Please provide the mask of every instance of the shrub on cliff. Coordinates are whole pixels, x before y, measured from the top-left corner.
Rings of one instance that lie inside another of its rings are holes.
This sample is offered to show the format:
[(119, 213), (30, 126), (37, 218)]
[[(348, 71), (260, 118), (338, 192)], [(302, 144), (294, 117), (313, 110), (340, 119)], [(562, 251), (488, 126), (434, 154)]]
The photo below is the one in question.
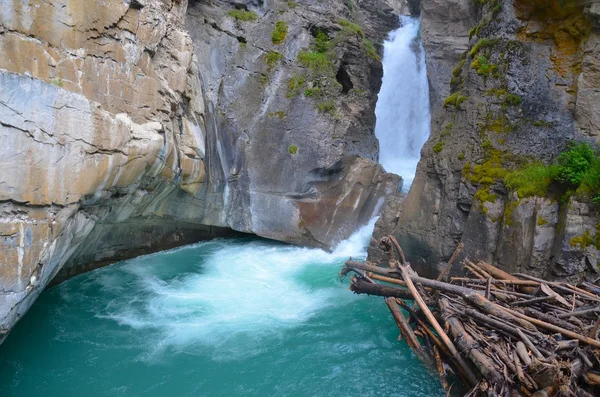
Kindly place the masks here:
[(511, 172), (505, 178), (505, 185), (510, 188), (516, 190), (520, 198), (535, 196), (545, 196), (552, 185), (556, 186), (558, 192), (562, 192), (562, 198), (565, 199), (573, 195), (589, 199), (600, 203), (600, 154), (588, 143), (574, 143), (565, 151), (560, 154), (552, 165), (547, 166), (540, 163), (536, 163), (522, 169)]

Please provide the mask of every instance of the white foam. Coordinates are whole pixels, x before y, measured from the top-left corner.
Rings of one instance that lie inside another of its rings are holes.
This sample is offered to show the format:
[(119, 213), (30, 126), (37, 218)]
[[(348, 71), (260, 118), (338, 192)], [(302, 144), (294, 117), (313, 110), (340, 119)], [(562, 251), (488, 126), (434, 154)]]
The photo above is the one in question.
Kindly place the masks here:
[[(193, 353), (192, 345), (215, 348), (213, 352), (223, 359), (233, 359), (259, 353), (261, 339), (273, 340), (284, 330), (301, 324), (326, 307), (348, 303), (354, 298), (335, 278), (339, 266), (350, 256), (363, 257), (373, 229), (375, 219), (329, 253), (319, 249), (304, 248), (262, 241), (230, 242), (223, 240), (204, 243), (161, 254), (137, 258), (120, 267), (121, 277), (96, 277), (104, 289), (117, 290), (122, 297), (125, 282), (132, 298), (110, 303), (100, 316), (112, 319), (123, 325), (138, 330), (149, 329), (155, 337), (148, 341), (148, 350), (153, 355), (171, 348)], [(195, 250), (202, 251), (205, 258), (199, 258), (197, 266), (174, 278), (167, 276), (178, 272), (167, 268), (170, 261), (182, 257), (182, 250), (187, 256), (195, 254)], [(255, 340), (256, 348), (243, 350), (236, 339), (241, 338)], [(318, 287), (302, 281), (304, 272), (311, 272), (309, 279), (317, 278)], [(318, 272), (321, 267), (330, 268), (322, 274)]]

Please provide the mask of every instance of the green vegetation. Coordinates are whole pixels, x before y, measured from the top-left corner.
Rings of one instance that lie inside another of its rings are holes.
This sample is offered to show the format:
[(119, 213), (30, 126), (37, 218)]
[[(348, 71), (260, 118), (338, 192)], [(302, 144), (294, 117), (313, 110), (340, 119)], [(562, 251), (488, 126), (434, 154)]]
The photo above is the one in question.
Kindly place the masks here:
[(547, 224), (548, 223), (546, 219), (540, 216), (539, 218), (538, 216), (537, 222), (537, 226), (543, 226)]
[(316, 35), (315, 39), (314, 48), (316, 52), (323, 53), (323, 54), (328, 52), (332, 46), (331, 41), (328, 35), (324, 32), (319, 30)]
[(376, 61), (381, 62), (381, 58), (377, 52), (377, 51), (374, 45), (369, 39), (365, 38), (363, 38), (362, 43), (366, 56)]
[(464, 66), (466, 62), (466, 59), (461, 59), (457, 65), (455, 67), (452, 72), (451, 85), (457, 85), (461, 83), (462, 81), (460, 78), (461, 73)]
[(466, 99), (467, 101), (467, 96), (462, 95), (458, 92), (455, 92), (449, 96), (445, 99), (443, 104), (444, 108), (450, 105), (452, 105), (456, 107), (456, 108), (460, 108), (460, 106)]
[(298, 61), (304, 66), (310, 68), (314, 72), (325, 73), (333, 68), (333, 65), (326, 54), (322, 52), (307, 50), (306, 49), (301, 51), (298, 55)]
[(281, 54), (275, 51), (269, 51), (264, 57), (265, 62), (267, 65), (269, 70), (272, 70), (275, 66), (283, 57)]
[(495, 45), (499, 42), (499, 39), (498, 39), (481, 38), (472, 48), (469, 54), (473, 58), (483, 49), (491, 47)]
[(304, 94), (306, 97), (310, 97), (320, 95), (321, 93), (321, 89), (317, 87), (318, 88), (308, 88), (306, 89)]
[(252, 11), (238, 9), (234, 10), (228, 11), (228, 15), (236, 19), (237, 20), (247, 22), (253, 22), (258, 20), (258, 14)]
[(572, 246), (578, 246), (583, 249), (587, 248), (589, 246), (593, 246), (600, 250), (600, 223), (597, 223), (595, 230), (595, 236), (591, 236), (590, 230), (586, 230), (582, 235), (569, 239), (569, 244)]
[(277, 45), (283, 43), (286, 37), (288, 29), (288, 25), (286, 22), (282, 21), (277, 21), (275, 25), (275, 27), (272, 33), (272, 43)]
[(465, 154), (464, 152), (460, 152), (457, 158), (461, 161), (465, 159)]
[(325, 112), (330, 113), (334, 112), (336, 108), (335, 104), (332, 99), (322, 102), (317, 105), (317, 109), (321, 112)]
[(549, 167), (539, 163), (535, 163), (524, 169), (515, 171), (508, 174), (505, 178), (505, 185), (511, 189), (516, 190), (519, 197), (522, 198), (533, 196), (545, 196), (547, 193), (550, 186), (556, 177), (557, 171), (556, 167), (553, 166)]
[(295, 75), (289, 80), (288, 85), (288, 92), (286, 96), (289, 98), (293, 98), (294, 97), (298, 94), (305, 83), (305, 79), (304, 76), (300, 75)]
[(63, 83), (62, 79), (58, 78), (53, 78), (49, 80), (50, 83), (54, 85), (59, 87), (63, 87)]
[(521, 98), (519, 95), (511, 93), (509, 93), (505, 98), (503, 102), (504, 105), (514, 106), (518, 106), (521, 102)]
[(342, 31), (345, 33), (355, 34), (361, 37), (365, 37), (362, 29), (359, 25), (348, 20), (343, 18), (341, 18), (338, 22), (342, 27)]
[(298, 5), (299, 4), (293, 1), (287, 1), (287, 6), (291, 9), (293, 9), (297, 7)]
[(487, 57), (483, 55), (478, 55), (475, 59), (471, 64), (471, 68), (475, 69), (480, 76), (487, 77), (492, 73), (496, 72), (497, 66), (491, 63)]
[(297, 145), (293, 144), (289, 146), (288, 151), (291, 155), (294, 155), (298, 153), (299, 149), (299, 147)]
[(268, 114), (270, 118), (271, 117), (279, 117), (277, 118), (282, 119), (286, 117), (286, 112), (282, 111), (275, 111), (277, 112), (272, 112)]
[(552, 123), (544, 120), (537, 120), (533, 122), (533, 125), (537, 127), (548, 127), (552, 126)]
[(443, 149), (445, 144), (444, 142), (440, 140), (432, 148), (435, 153), (440, 153)]
[(506, 186), (517, 191), (519, 197), (540, 196), (545, 196), (551, 186), (555, 186), (557, 190), (562, 193), (561, 197), (564, 201), (573, 195), (583, 198), (587, 198), (600, 204), (600, 155), (587, 143), (574, 143), (565, 151), (558, 156), (554, 164), (547, 166), (540, 163), (535, 163), (524, 168), (513, 172), (506, 176), (505, 181)]

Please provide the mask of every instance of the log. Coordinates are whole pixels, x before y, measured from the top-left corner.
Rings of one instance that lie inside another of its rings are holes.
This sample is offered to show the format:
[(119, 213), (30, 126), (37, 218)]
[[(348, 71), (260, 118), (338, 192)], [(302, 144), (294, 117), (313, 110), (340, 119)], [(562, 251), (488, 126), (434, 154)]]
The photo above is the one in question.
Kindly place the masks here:
[(432, 364), (430, 359), (425, 353), (425, 351), (413, 331), (408, 322), (400, 310), (394, 298), (386, 298), (385, 301), (391, 313), (394, 318), (402, 336), (404, 337), (409, 347), (421, 360), (430, 365)]
[(498, 329), (508, 333), (516, 337), (519, 337), (516, 327), (512, 324), (507, 323), (497, 320), (493, 317), (487, 316), (474, 309), (465, 309), (465, 314), (476, 321), (489, 326), (493, 329)]
[(464, 246), (462, 242), (460, 243), (459, 243), (454, 252), (443, 269), (435, 280), (440, 281), (444, 280), (447, 275), (450, 271), (454, 262), (462, 250)]
[(449, 303), (446, 298), (440, 298), (439, 302), (440, 308), (446, 320), (450, 325), (450, 329), (454, 338), (459, 346), (467, 355), (482, 375), (495, 386), (503, 383), (501, 375), (495, 368), (492, 362), (481, 350), (477, 348), (477, 343), (466, 331), (458, 319), (449, 313), (448, 309)]
[(383, 276), (369, 272), (366, 274), (371, 278), (375, 280), (386, 282), (392, 284), (399, 285), (405, 287), (406, 287), (406, 283), (403, 281), (395, 278)]
[(578, 347), (580, 341), (576, 340), (566, 340), (564, 341), (558, 341), (557, 344), (556, 349), (557, 351), (561, 350), (570, 349)]
[(572, 331), (578, 331), (578, 328), (567, 322), (541, 312), (532, 308), (527, 308), (524, 310), (526, 315), (530, 316), (535, 318), (555, 325)]
[(531, 341), (521, 330), (517, 328), (516, 330), (519, 335), (519, 336), (523, 342), (536, 357), (540, 360), (545, 360), (545, 358), (541, 353), (535, 346)]
[(544, 322), (527, 316), (520, 313), (507, 308), (504, 309), (511, 314), (529, 322), (535, 325), (553, 332), (557, 332), (567, 337), (580, 340), (580, 341), (595, 347), (600, 348), (600, 341), (592, 339), (560, 327), (550, 324)]
[(575, 317), (580, 316), (584, 316), (587, 314), (596, 312), (600, 312), (600, 306), (599, 306), (592, 308), (588, 309), (575, 311), (567, 313), (562, 313), (557, 315), (556, 317), (559, 318), (568, 318), (572, 316)]
[(527, 350), (524, 343), (520, 341), (516, 343), (515, 350), (519, 357), (521, 362), (522, 362), (526, 365), (531, 365), (531, 359), (528, 354)]
[(437, 369), (440, 377), (440, 381), (442, 386), (444, 390), (448, 390), (449, 386), (447, 381), (445, 372), (442, 360), (437, 346), (434, 345), (433, 348), (434, 357)]
[(510, 305), (514, 306), (527, 306), (538, 303), (543, 302), (555, 300), (553, 296), (542, 296), (544, 297), (539, 297), (531, 299), (520, 301), (515, 302)]
[[(503, 271), (485, 262), (481, 261), (477, 264), (495, 278), (502, 280), (515, 281), (520, 279), (513, 275)], [(531, 294), (535, 291), (535, 288), (524, 286), (520, 287), (520, 289), (523, 292)]]
[(464, 371), (468, 376), (468, 380), (473, 384), (477, 384), (477, 378), (472, 372), (468, 370), (469, 366), (460, 355), (458, 351), (452, 342), (437, 321), (426, 304), (421, 297), (411, 279), (408, 266), (405, 265), (400, 267), (401, 272), (409, 290), (413, 296), (414, 299), (423, 312), (430, 323), (436, 331), (450, 352), (464, 369)]
[(537, 331), (534, 325), (529, 322), (511, 314), (508, 309), (491, 302), (483, 297), (482, 295), (475, 293), (471, 293), (463, 296), (465, 300), (484, 312), (495, 316), (509, 322), (515, 323), (528, 330), (533, 332)]
[(365, 264), (350, 260), (345, 263), (345, 267), (352, 269), (353, 268), (359, 269), (389, 277), (393, 277), (400, 278), (400, 273), (398, 269), (385, 268), (373, 265)]
[(370, 283), (364, 280), (354, 277), (353, 277), (351, 281), (350, 290), (358, 294), (363, 294), (379, 296), (386, 297), (390, 297), (406, 299), (413, 299), (412, 294), (408, 290), (386, 286)]

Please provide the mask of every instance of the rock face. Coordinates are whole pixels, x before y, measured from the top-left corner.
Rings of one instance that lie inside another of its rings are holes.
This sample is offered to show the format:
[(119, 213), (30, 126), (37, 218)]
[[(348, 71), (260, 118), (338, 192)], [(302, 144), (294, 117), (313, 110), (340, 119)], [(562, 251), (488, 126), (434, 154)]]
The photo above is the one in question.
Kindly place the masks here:
[[(128, 257), (235, 232), (245, 232), (294, 243), (328, 247), (347, 236), (380, 209), (385, 195), (397, 189), (398, 179), (378, 167), (373, 111), (381, 75), (381, 65), (368, 37), (378, 44), (397, 21), (382, 0), (358, 1), (349, 9), (344, 1), (294, 3), (285, 1), (199, 1), (193, 2), (164, 0), (83, 2), (5, 1), (0, 7), (0, 166), (0, 342), (49, 282)], [(311, 70), (311, 65), (297, 61), (300, 51), (314, 45), (319, 30), (328, 35), (326, 72)], [(277, 21), (287, 21), (287, 38), (274, 45), (272, 34)], [(296, 76), (304, 77), (302, 85), (289, 83)], [(363, 25), (343, 24), (341, 16)], [(248, 14), (259, 21), (243, 21)]]
[[(596, 6), (579, 6), (577, 2), (494, 0), (478, 6), (467, 0), (421, 0), (422, 33), (431, 85), (432, 133), (422, 152), (416, 178), (400, 209), (387, 208), (377, 227), (375, 238), (393, 232), (413, 262), (420, 264), (422, 273), (433, 273), (441, 261), (448, 260), (460, 241), (465, 244), (464, 256), (491, 261), (513, 272), (520, 271), (550, 278), (577, 279), (598, 274), (599, 250), (589, 239), (581, 244), (582, 236), (594, 238), (600, 231), (600, 222), (597, 206), (571, 200), (562, 204), (550, 191), (548, 197), (536, 197), (519, 200), (516, 193), (508, 191), (503, 183), (504, 174), (526, 163), (537, 161), (549, 163), (573, 140), (599, 142), (600, 127), (596, 119), (600, 111), (599, 34)], [(371, 248), (371, 257), (380, 255), (377, 249)]]

